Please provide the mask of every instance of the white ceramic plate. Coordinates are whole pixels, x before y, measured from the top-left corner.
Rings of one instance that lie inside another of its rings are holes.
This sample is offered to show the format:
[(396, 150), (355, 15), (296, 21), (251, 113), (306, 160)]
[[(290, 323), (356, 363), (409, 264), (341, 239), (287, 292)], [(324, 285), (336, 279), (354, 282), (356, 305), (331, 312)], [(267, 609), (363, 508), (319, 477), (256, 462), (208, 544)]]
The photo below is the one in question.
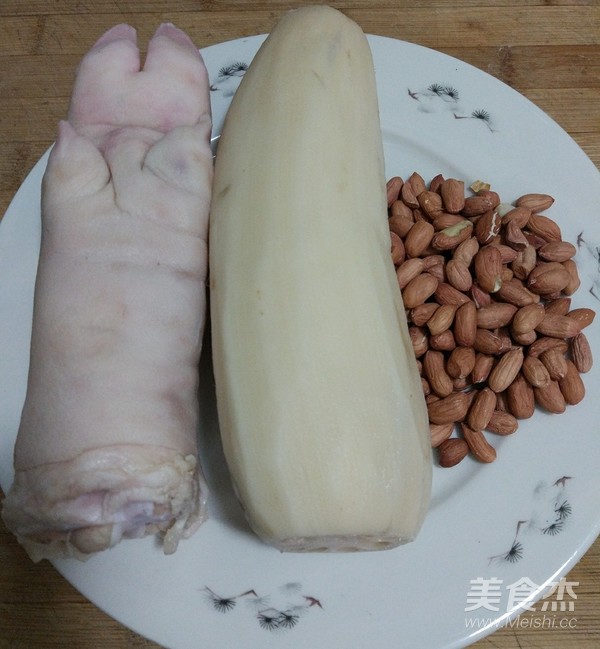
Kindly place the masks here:
[[(423, 529), (414, 544), (378, 553), (285, 555), (259, 542), (248, 530), (229, 484), (218, 437), (209, 359), (203, 359), (202, 456), (212, 493), (209, 521), (171, 557), (164, 557), (153, 539), (125, 542), (84, 564), (57, 560), (56, 568), (89, 599), (125, 625), (171, 649), (341, 648), (348, 649), (414, 647), (436, 649), (465, 646), (517, 616), (520, 604), (530, 606), (582, 556), (600, 531), (600, 455), (598, 373), (595, 369), (585, 376), (588, 393), (584, 403), (557, 417), (538, 412), (511, 437), (493, 439), (499, 454), (495, 464), (483, 466), (469, 459), (450, 470), (434, 469), (434, 497)], [(501, 82), (459, 61), (423, 47), (380, 37), (370, 37), (376, 67), (388, 175), (407, 175), (417, 169), (427, 180), (438, 173), (471, 181), (488, 180), (506, 201), (532, 191), (552, 193), (557, 200), (549, 213), (562, 227), (564, 238), (580, 244), (578, 259), (583, 283), (573, 305), (598, 307), (598, 243), (600, 239), (600, 174), (574, 141), (544, 113)], [(11, 455), (25, 390), (34, 280), (39, 244), (39, 196), (45, 156), (25, 181), (0, 225), (0, 346), (2, 357), (0, 376), (0, 483), (6, 491), (12, 480)], [(219, 133), (230, 98), (263, 37), (258, 36), (216, 45), (203, 51), (213, 86), (214, 136)], [(536, 610), (556, 619), (576, 620), (576, 585), (570, 590), (561, 588), (536, 605)], [(588, 331), (593, 348), (598, 349), (596, 327)]]

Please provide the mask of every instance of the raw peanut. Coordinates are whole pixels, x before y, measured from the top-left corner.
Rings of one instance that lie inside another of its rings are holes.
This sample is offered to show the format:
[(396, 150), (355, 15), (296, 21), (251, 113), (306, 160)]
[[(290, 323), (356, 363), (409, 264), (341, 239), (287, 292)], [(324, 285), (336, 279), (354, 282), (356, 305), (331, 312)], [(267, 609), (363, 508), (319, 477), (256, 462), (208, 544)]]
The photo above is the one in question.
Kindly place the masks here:
[(435, 299), (441, 304), (448, 304), (461, 305), (471, 301), (468, 296), (456, 289), (448, 283), (444, 282), (439, 282), (435, 292)]
[(508, 351), (515, 348), (515, 346), (509, 331), (508, 327), (500, 327), (494, 330), (494, 331), (501, 341), (501, 345), (500, 354), (503, 354)]
[(430, 223), (432, 221), (431, 220), (427, 214), (422, 210), (421, 211), (420, 207), (412, 210), (413, 218), (415, 222), (423, 221), (424, 222)]
[(488, 187), (481, 189), (477, 191), (477, 195), (486, 197), (490, 201), (491, 209), (496, 209), (500, 205), (501, 201), (499, 196), (497, 192), (493, 191)]
[(562, 241), (562, 235), (559, 226), (553, 220), (546, 216), (534, 212), (529, 219), (527, 225), (527, 230), (541, 238), (545, 242), (558, 241)]
[(424, 269), (424, 261), (420, 257), (407, 260), (399, 266), (396, 272), (398, 282), (400, 289), (404, 289), (408, 284), (411, 281), (422, 273)]
[(502, 262), (500, 253), (496, 247), (492, 246), (487, 246), (480, 249), (478, 253), (475, 255), (474, 262), (475, 273), (478, 285), (485, 291), (492, 293), (497, 292), (502, 286), (501, 276), (502, 270)]
[(567, 372), (567, 361), (563, 353), (557, 348), (552, 348), (542, 353), (539, 357), (539, 359), (546, 368), (551, 379), (557, 381), (563, 378)]
[(424, 272), (410, 281), (405, 287), (402, 292), (403, 301), (406, 308), (412, 308), (424, 302), (434, 294), (439, 281), (429, 273)]
[(434, 234), (434, 229), (432, 224), (426, 221), (416, 221), (408, 232), (404, 240), (405, 249), (408, 256), (412, 258), (418, 257), (424, 252), (431, 242)]
[(458, 377), (460, 378), (453, 379), (454, 390), (458, 391), (465, 390), (466, 388), (470, 386), (470, 382), (467, 377)]
[(559, 298), (548, 301), (545, 305), (546, 313), (555, 313), (561, 315), (567, 315), (570, 309), (571, 303), (571, 297), (559, 297)]
[(389, 179), (386, 184), (387, 196), (387, 203), (389, 208), (398, 198), (403, 184), (403, 179), (397, 176)]
[(461, 261), (450, 259), (445, 266), (447, 281), (455, 288), (460, 291), (465, 292), (470, 289), (473, 281), (472, 276), (467, 265)]
[(446, 261), (445, 257), (441, 254), (436, 254), (430, 249), (426, 254), (422, 256), (423, 264), (423, 270), (429, 271), (433, 267), (437, 265), (444, 265)]
[(519, 279), (513, 278), (513, 279), (503, 283), (502, 284), (497, 292), (497, 296), (502, 300), (520, 307), (539, 302), (539, 296), (533, 293), (526, 288)]
[(474, 302), (468, 300), (459, 306), (455, 314), (454, 325), (454, 334), (456, 343), (461, 346), (472, 347), (475, 343), (477, 331), (477, 310)]
[(542, 321), (536, 326), (536, 331), (543, 335), (562, 339), (569, 338), (578, 334), (581, 330), (579, 323), (572, 318), (550, 313), (546, 313)]
[(550, 375), (546, 367), (538, 357), (528, 355), (523, 359), (522, 371), (524, 376), (533, 387), (544, 387), (548, 385), (551, 379)]
[(593, 364), (593, 360), (591, 348), (587, 339), (584, 333), (579, 333), (571, 339), (571, 356), (577, 370), (581, 373), (585, 373), (589, 372)]
[(485, 428), (489, 431), (499, 435), (509, 435), (515, 432), (518, 428), (518, 420), (512, 415), (510, 413), (499, 410), (494, 410)]
[(538, 251), (539, 256), (546, 261), (563, 262), (575, 256), (576, 252), (575, 246), (569, 242), (563, 241), (553, 241), (543, 245)]
[(392, 260), (395, 266), (399, 265), (404, 261), (405, 257), (405, 250), (404, 245), (401, 238), (394, 232), (390, 231), (391, 245), (391, 252)]
[(537, 250), (547, 243), (547, 240), (537, 234), (530, 231), (524, 231), (524, 234), (529, 244), (529, 245), (533, 246), (537, 254)]
[(423, 258), (424, 266), (424, 270), (430, 271), (436, 266), (444, 266), (445, 262), (444, 256), (440, 254), (429, 254)]
[(391, 232), (393, 232), (399, 236), (402, 240), (407, 234), (414, 224), (414, 220), (411, 213), (410, 219), (409, 217), (398, 215), (393, 215), (389, 217), (388, 222), (388, 226)]
[(455, 224), (437, 232), (433, 237), (431, 244), (434, 249), (442, 251), (452, 249), (471, 236), (473, 229), (473, 225), (468, 219), (463, 219)]
[(489, 443), (481, 430), (474, 430), (465, 424), (461, 424), (461, 431), (472, 455), (479, 461), (485, 463), (492, 463), (496, 458), (496, 450)]
[(417, 196), (409, 180), (402, 185), (400, 193), (401, 200), (409, 207), (413, 209), (419, 207)]
[(422, 390), (424, 395), (427, 396), (431, 394), (431, 387), (429, 383), (425, 378), (421, 377)]
[(429, 341), (430, 347), (433, 349), (443, 351), (449, 351), (453, 350), (456, 346), (455, 338), (452, 331), (449, 329), (438, 334), (430, 336)]
[(501, 218), (497, 211), (493, 210), (490, 210), (479, 217), (474, 227), (474, 235), (482, 246), (483, 245), (491, 243), (499, 232), (501, 224)]
[(573, 259), (569, 259), (568, 261), (562, 262), (564, 267), (570, 274), (571, 278), (567, 286), (563, 290), (564, 295), (573, 295), (577, 290), (581, 284), (576, 264)]
[[(590, 325), (594, 321), (596, 313), (592, 309), (586, 308), (577, 308), (567, 313), (567, 317), (574, 319), (579, 325), (581, 329), (582, 329)], [(562, 299), (568, 299), (567, 297)]]
[(514, 261), (518, 257), (518, 252), (510, 246), (502, 244), (498, 244), (494, 243), (489, 245), (493, 245), (500, 251), (501, 259), (503, 264), (508, 264)]
[(472, 344), (475, 350), (482, 353), (490, 355), (497, 355), (501, 353), (503, 342), (501, 338), (496, 334), (489, 330), (477, 328), (474, 342)]
[(452, 350), (447, 359), (446, 364), (446, 370), (449, 376), (455, 379), (467, 377), (473, 370), (475, 365), (476, 357), (475, 351), (472, 347), (458, 346)]
[(490, 304), (491, 304), (492, 300), (490, 294), (484, 291), (475, 283), (473, 283), (470, 292), (472, 299), (475, 304), (477, 308), (481, 308)]
[(507, 397), (507, 392), (505, 391), (496, 394), (497, 398), (497, 402), (496, 409), (502, 412), (509, 412), (508, 402)]
[(451, 436), (454, 430), (455, 423), (450, 423), (446, 424), (429, 424), (430, 432), (431, 444), (432, 448), (437, 448), (440, 444)]
[(533, 415), (535, 408), (535, 400), (533, 388), (520, 372), (515, 379), (506, 390), (506, 400), (509, 412), (517, 419), (527, 419)]
[(515, 203), (517, 207), (523, 207), (528, 209), (535, 213), (548, 209), (554, 202), (554, 198), (550, 195), (539, 193), (530, 193), (520, 196)]
[(435, 191), (439, 193), (440, 189), (441, 186), (444, 181), (444, 178), (442, 174), (438, 174), (430, 181), (429, 188), (430, 191)]
[(554, 291), (554, 292), (546, 294), (545, 293), (542, 297), (546, 300), (551, 301), (557, 299), (562, 295), (561, 291)]
[(553, 380), (545, 387), (533, 388), (535, 397), (535, 401), (539, 406), (552, 413), (557, 414), (563, 413), (566, 408), (566, 402), (558, 382)]
[(496, 406), (496, 395), (489, 387), (485, 387), (477, 392), (469, 409), (466, 420), (469, 427), (475, 430), (481, 430), (486, 427)]
[[(475, 396), (476, 392), (475, 390), (474, 390), (463, 391), (466, 395), (468, 400), (468, 406), (469, 408)], [(468, 407), (467, 410), (468, 412)]]
[(423, 178), (420, 174), (415, 171), (408, 177), (407, 181), (411, 186), (416, 196), (425, 191), (426, 191), (426, 184)]
[(438, 255), (429, 255), (424, 258), (426, 271), (432, 275), (440, 282), (446, 282), (445, 262), (444, 258), (440, 256), (439, 262), (437, 259)]
[(442, 352), (430, 349), (425, 354), (423, 358), (423, 371), (428, 382), (432, 390), (440, 397), (445, 397), (453, 392), (453, 383), (445, 368), (445, 360)]
[(527, 288), (537, 294), (546, 295), (561, 291), (566, 287), (570, 280), (570, 274), (561, 263), (555, 262), (541, 262), (530, 273), (527, 279)]
[(522, 348), (520, 347), (505, 352), (500, 358), (498, 362), (491, 371), (488, 377), (488, 386), (495, 392), (501, 392), (507, 389), (513, 382), (520, 371), (522, 366), (524, 357)]
[(479, 249), (479, 243), (475, 237), (470, 237), (459, 244), (454, 250), (452, 255), (452, 259), (462, 262), (468, 267), (471, 263), (475, 255)]
[(531, 331), (519, 334), (514, 332), (510, 332), (515, 343), (524, 346), (528, 346), (532, 344), (537, 338), (537, 334), (535, 330), (531, 330)]
[(546, 313), (543, 305), (538, 303), (536, 304), (530, 304), (519, 308), (513, 318), (511, 327), (514, 334), (524, 334), (534, 330), (543, 319)]
[(419, 326), (425, 325), (439, 307), (438, 303), (429, 302), (417, 306), (410, 310), (409, 315), (409, 319), (414, 325)]
[(436, 219), (444, 211), (442, 201), (442, 197), (437, 193), (426, 190), (417, 195), (417, 199), (421, 210), (427, 214), (432, 221)]
[(529, 347), (528, 354), (530, 355), (539, 357), (542, 353), (548, 349), (556, 347), (560, 349), (565, 354), (569, 346), (565, 340), (554, 337), (544, 336), (539, 338)]
[(517, 221), (513, 219), (506, 223), (504, 233), (505, 239), (508, 245), (517, 251), (522, 250), (528, 246), (528, 242), (521, 229), (518, 225)]
[(454, 319), (455, 313), (457, 309), (456, 305), (441, 305), (435, 312), (427, 322), (427, 326), (432, 336), (439, 334), (449, 329)]
[(413, 214), (412, 209), (407, 206), (402, 200), (395, 200), (392, 204), (389, 210), (390, 214), (390, 217), (396, 216), (403, 217), (413, 222), (414, 222), (414, 218)]
[(502, 219), (504, 225), (508, 225), (510, 222), (514, 222), (519, 229), (523, 229), (527, 224), (532, 213), (530, 209), (522, 206), (518, 206), (504, 214)]
[(416, 358), (420, 357), (429, 349), (429, 344), (428, 337), (424, 331), (421, 327), (411, 326), (409, 329), (409, 334), (413, 348), (414, 353)]
[(464, 182), (453, 178), (448, 178), (440, 185), (440, 191), (444, 206), (447, 212), (452, 213), (459, 213), (464, 208), (465, 202)]
[(517, 311), (517, 307), (508, 303), (503, 303), (495, 302), (488, 305), (480, 307), (477, 311), (477, 326), (484, 329), (494, 329), (508, 325), (512, 321), (513, 317)]
[[(453, 466), (465, 457), (469, 449), (479, 461), (491, 462), (497, 455), (483, 433), (484, 429), (503, 436), (516, 432), (519, 419), (533, 416), (536, 402), (551, 412), (562, 412), (568, 404), (580, 402), (586, 392), (579, 372), (590, 371), (592, 360), (590, 346), (581, 329), (592, 322), (596, 314), (588, 308), (572, 309), (569, 296), (581, 285), (574, 258), (577, 247), (562, 240), (559, 224), (541, 213), (554, 201), (546, 194), (525, 194), (513, 206), (502, 202), (486, 183), (477, 184), (475, 196), (464, 198), (464, 182), (438, 175), (427, 186), (416, 171), (403, 183), (401, 177), (393, 177), (386, 184), (392, 257), (405, 306), (412, 345), (418, 365), (429, 414), (431, 445), (439, 450), (440, 466)], [(462, 422), (463, 438), (452, 437), (456, 422)]]
[(444, 468), (448, 468), (456, 465), (460, 462), (467, 456), (469, 449), (467, 442), (461, 438), (449, 438), (442, 442), (438, 447), (438, 461), (440, 466)]
[(449, 228), (462, 222), (464, 218), (456, 214), (442, 212), (438, 213), (433, 221), (434, 228), (436, 232)]
[(476, 194), (477, 195), (465, 198), (464, 206), (461, 212), (465, 217), (473, 217), (478, 216), (492, 209), (492, 202), (488, 196)]
[(577, 368), (573, 362), (567, 359), (567, 371), (564, 377), (559, 382), (559, 388), (567, 404), (571, 405), (575, 405), (582, 401), (585, 395), (585, 387)]
[(535, 268), (537, 261), (537, 253), (535, 248), (528, 244), (525, 248), (519, 251), (515, 260), (511, 264), (511, 269), (515, 277), (522, 280), (526, 279), (531, 271)]
[(444, 398), (442, 398), (428, 404), (428, 412), (430, 422), (436, 424), (445, 424), (453, 422), (462, 421), (466, 415), (471, 402), (471, 398), (466, 392), (454, 392)]
[[(495, 361), (494, 356), (480, 352), (475, 354), (475, 362), (471, 374), (472, 383), (481, 383), (486, 381), (493, 366)], [(463, 348), (467, 350), (472, 348)]]

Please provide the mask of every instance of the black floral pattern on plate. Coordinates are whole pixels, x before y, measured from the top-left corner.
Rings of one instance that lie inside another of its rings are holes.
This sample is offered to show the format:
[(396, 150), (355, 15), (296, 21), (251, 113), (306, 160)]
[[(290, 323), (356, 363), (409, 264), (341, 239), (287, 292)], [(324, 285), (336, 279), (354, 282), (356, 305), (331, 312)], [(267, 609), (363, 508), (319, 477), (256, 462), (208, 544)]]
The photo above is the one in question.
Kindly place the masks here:
[(241, 603), (246, 604), (246, 609), (256, 620), (260, 628), (270, 631), (277, 631), (284, 632), (293, 629), (309, 611), (317, 608), (322, 610), (323, 606), (318, 598), (303, 594), (300, 582), (289, 582), (278, 588), (276, 592), (260, 596), (255, 589), (246, 590), (234, 595), (223, 596), (206, 585), (203, 590), (207, 601), (212, 608), (219, 613), (224, 614), (231, 613)]
[(550, 484), (542, 481), (537, 484), (533, 493), (533, 503), (531, 516), (527, 519), (518, 521), (513, 539), (509, 549), (488, 558), (490, 563), (497, 562), (516, 563), (524, 557), (527, 541), (526, 532), (552, 537), (561, 533), (564, 529), (573, 513), (573, 508), (568, 498), (567, 489), (568, 482), (574, 478), (570, 476), (563, 476)]
[(241, 80), (245, 74), (248, 68), (248, 64), (242, 61), (235, 61), (222, 66), (219, 70), (215, 79), (211, 81), (210, 88), (211, 92), (220, 92), (226, 97), (230, 97), (234, 95)]
[(589, 239), (582, 230), (577, 237), (576, 243), (578, 250), (577, 260), (580, 274), (582, 277), (582, 281), (590, 282), (589, 292), (596, 300), (600, 301), (600, 246)]
[(447, 111), (457, 120), (472, 119), (476, 120), (484, 124), (491, 133), (497, 130), (494, 125), (491, 113), (485, 109), (479, 108), (469, 110), (462, 107), (460, 103), (460, 94), (459, 90), (449, 84), (441, 83), (432, 83), (424, 89), (418, 90), (412, 90), (408, 87), (408, 94), (410, 98), (419, 103), (418, 109), (422, 112), (429, 113), (435, 113)]

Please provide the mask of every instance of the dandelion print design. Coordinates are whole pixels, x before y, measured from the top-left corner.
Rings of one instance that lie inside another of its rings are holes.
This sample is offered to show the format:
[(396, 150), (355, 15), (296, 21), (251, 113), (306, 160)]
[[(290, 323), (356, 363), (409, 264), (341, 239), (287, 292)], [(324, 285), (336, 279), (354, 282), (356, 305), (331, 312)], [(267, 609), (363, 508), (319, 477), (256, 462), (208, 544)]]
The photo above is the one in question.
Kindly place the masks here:
[(436, 82), (429, 85), (424, 89), (416, 90), (409, 88), (407, 90), (410, 98), (418, 103), (417, 110), (427, 114), (450, 112), (456, 120), (475, 120), (484, 124), (490, 132), (496, 132), (490, 112), (482, 108), (478, 108), (470, 111), (465, 111), (460, 103), (461, 95), (458, 89), (450, 84)]
[[(255, 589), (247, 590), (233, 596), (222, 596), (206, 585), (203, 589), (207, 601), (215, 611), (221, 614), (230, 614), (236, 608), (239, 601), (243, 599), (246, 605), (242, 606), (242, 610), (250, 611), (260, 628), (269, 631), (288, 631), (296, 627), (303, 616), (313, 609), (323, 609), (323, 605), (319, 599), (311, 595), (302, 595), (302, 585), (298, 582), (288, 582), (277, 589), (279, 594), (271, 592), (270, 594), (259, 595)], [(269, 602), (273, 599), (279, 599), (279, 606), (272, 606)]]
[(524, 540), (519, 539), (523, 529), (527, 530), (549, 537), (554, 537), (562, 532), (573, 512), (573, 508), (566, 497), (566, 485), (573, 477), (565, 475), (551, 483), (539, 482), (534, 490), (534, 505), (530, 519), (518, 521), (515, 534), (509, 550), (493, 556), (489, 557), (489, 562), (502, 561), (510, 563), (515, 563), (522, 559), (525, 551)]

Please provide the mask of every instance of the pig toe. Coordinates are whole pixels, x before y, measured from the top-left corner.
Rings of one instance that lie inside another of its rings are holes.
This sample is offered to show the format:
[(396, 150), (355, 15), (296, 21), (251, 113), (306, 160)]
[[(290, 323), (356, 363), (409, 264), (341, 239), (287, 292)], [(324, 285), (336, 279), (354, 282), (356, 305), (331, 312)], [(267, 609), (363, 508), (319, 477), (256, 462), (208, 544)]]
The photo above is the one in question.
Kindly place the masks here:
[(125, 24), (120, 24), (110, 29), (99, 38), (83, 59), (80, 65), (80, 71), (86, 73), (81, 75), (89, 78), (83, 80), (92, 83), (95, 78), (104, 78), (109, 75), (132, 73), (138, 72), (140, 68), (140, 56), (137, 44), (137, 34), (134, 28)]
[(71, 125), (65, 121), (60, 121), (57, 138), (51, 152), (44, 178), (45, 191), (44, 196), (44, 206), (50, 208), (97, 194), (109, 183), (110, 177), (109, 169), (104, 158), (99, 150), (87, 139), (78, 135)]
[(189, 36), (183, 31), (171, 23), (163, 23), (156, 30), (153, 38), (150, 42), (149, 49), (150, 53), (153, 43), (156, 44), (155, 39), (160, 36), (164, 36), (169, 38), (173, 41), (177, 42), (182, 46), (197, 56), (198, 50)]
[(143, 72), (165, 76), (166, 71), (174, 71), (182, 77), (188, 75), (187, 82), (196, 83), (204, 81), (203, 66), (199, 65), (200, 53), (187, 34), (171, 24), (165, 22), (156, 31), (149, 43)]
[(170, 23), (165, 23), (158, 28), (149, 43), (144, 68), (140, 71), (140, 57), (135, 29), (127, 25), (118, 25), (105, 33), (85, 56), (78, 70), (74, 91), (69, 111), (69, 120), (79, 134), (90, 137), (100, 149), (111, 132), (129, 126), (147, 128), (163, 134), (180, 125), (193, 125), (206, 113), (210, 111), (208, 94), (205, 90), (208, 84), (207, 73), (197, 48), (185, 33)]
[(136, 44), (137, 38), (135, 29), (129, 25), (125, 24), (118, 24), (106, 31), (96, 42), (93, 47), (93, 48), (97, 49), (115, 41), (128, 40), (134, 44)]

